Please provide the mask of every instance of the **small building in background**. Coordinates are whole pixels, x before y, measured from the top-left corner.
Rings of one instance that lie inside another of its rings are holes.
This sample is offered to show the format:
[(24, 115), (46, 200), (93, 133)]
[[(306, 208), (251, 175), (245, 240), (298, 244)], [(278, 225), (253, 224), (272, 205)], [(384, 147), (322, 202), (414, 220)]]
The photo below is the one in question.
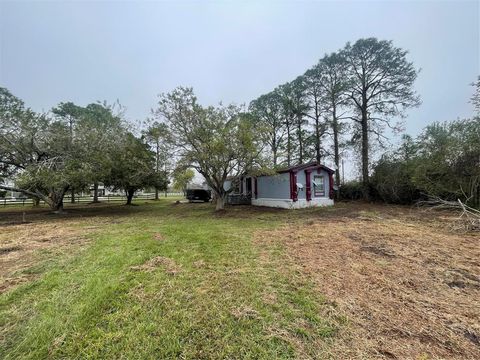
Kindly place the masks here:
[(334, 204), (334, 185), (333, 178), (334, 170), (315, 162), (294, 166), (278, 171), (274, 174), (256, 176), (244, 175), (236, 183), (230, 180), (224, 185), (226, 189), (234, 188), (228, 200), (230, 204), (247, 203), (251, 203), (252, 205), (292, 209), (321, 206), (329, 206)]

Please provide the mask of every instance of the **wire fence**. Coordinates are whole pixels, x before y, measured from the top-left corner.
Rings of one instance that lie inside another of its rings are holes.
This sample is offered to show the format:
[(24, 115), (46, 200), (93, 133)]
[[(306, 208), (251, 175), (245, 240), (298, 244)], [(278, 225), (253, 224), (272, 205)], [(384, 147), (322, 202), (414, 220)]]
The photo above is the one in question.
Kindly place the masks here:
[[(34, 201), (30, 198), (9, 198), (0, 198), (0, 207), (15, 206), (34, 206)], [(74, 198), (74, 202), (71, 201), (71, 196), (64, 196), (64, 204), (84, 204), (93, 202), (93, 196), (79, 196)], [(118, 202), (126, 202), (127, 197), (123, 195), (115, 195), (111, 195), (99, 196), (98, 199), (101, 202), (111, 203)], [(155, 200), (155, 193), (150, 193), (148, 194), (139, 194), (134, 196), (133, 200)], [(173, 197), (184, 196), (183, 192), (169, 192), (165, 193), (160, 193), (159, 198)], [(39, 206), (49, 206), (42, 200), (40, 200)]]

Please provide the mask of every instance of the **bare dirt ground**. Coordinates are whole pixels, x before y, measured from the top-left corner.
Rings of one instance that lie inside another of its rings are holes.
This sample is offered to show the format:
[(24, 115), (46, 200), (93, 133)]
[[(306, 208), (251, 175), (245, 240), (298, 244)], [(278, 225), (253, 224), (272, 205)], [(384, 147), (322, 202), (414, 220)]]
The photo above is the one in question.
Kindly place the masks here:
[(414, 208), (357, 204), (340, 205), (322, 214), (306, 213), (304, 223), (295, 222), (272, 231), (258, 231), (256, 241), (271, 242), (281, 242), (286, 248), (289, 259), (295, 262), (299, 272), (312, 279), (319, 292), (332, 302), (338, 312), (348, 318), (348, 325), (336, 335), (332, 354), (333, 358), (452, 359), (480, 359), (480, 234), (464, 234), (452, 233), (448, 225), (454, 220), (454, 214), (442, 212), (425, 212)]

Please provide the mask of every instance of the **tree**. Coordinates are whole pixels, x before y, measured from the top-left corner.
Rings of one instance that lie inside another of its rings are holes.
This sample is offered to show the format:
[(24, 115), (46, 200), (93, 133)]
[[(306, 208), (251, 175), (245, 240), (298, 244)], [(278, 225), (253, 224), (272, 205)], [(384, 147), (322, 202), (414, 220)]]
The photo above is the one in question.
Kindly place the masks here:
[(0, 88), (0, 169), (2, 177), (15, 180), (15, 186), (0, 185), (0, 189), (20, 192), (35, 199), (42, 199), (55, 211), (63, 211), (63, 198), (74, 179), (78, 177), (79, 173), (75, 160), (68, 148), (68, 130), (63, 123), (53, 121), (45, 115), (36, 114), (30, 108), (25, 108), (24, 103), (13, 95), (6, 88)]
[(105, 185), (124, 190), (127, 197), (126, 205), (131, 205), (134, 194), (141, 189), (152, 186), (161, 189), (166, 189), (168, 183), (165, 172), (155, 172), (155, 154), (150, 150), (148, 145), (140, 139), (137, 138), (132, 134), (128, 132), (123, 134), (116, 134), (119, 138), (117, 151), (112, 154), (112, 165), (110, 169), (110, 173), (106, 176), (104, 181)]
[(93, 203), (99, 202), (98, 197), (98, 186), (109, 174), (113, 165), (113, 158), (119, 151), (121, 139), (126, 127), (123, 123), (121, 109), (118, 112), (113, 105), (109, 105), (105, 103), (91, 103), (81, 110), (81, 114), (76, 126), (77, 132), (75, 139), (77, 145), (76, 156), (81, 161), (84, 166), (84, 175), (94, 186), (94, 194)]
[(297, 111), (296, 104), (296, 93), (292, 83), (288, 83), (280, 86), (275, 90), (279, 95), (281, 100), (282, 108), (282, 116), (286, 132), (286, 141), (285, 145), (286, 155), (286, 165), (291, 166), (294, 162), (294, 153), (297, 147), (295, 143), (295, 136)]
[(470, 101), (473, 105), (474, 107), (474, 111), (476, 115), (476, 116), (480, 116), (480, 75), (477, 79), (477, 81), (471, 84), (471, 85), (475, 87), (475, 91)]
[(173, 187), (176, 189), (181, 190), (184, 194), (185, 196), (186, 192), (186, 189), (193, 179), (195, 175), (195, 172), (191, 169), (186, 169), (178, 168), (180, 169), (176, 169), (173, 173)]
[(273, 167), (277, 167), (283, 145), (285, 132), (285, 123), (282, 119), (282, 100), (277, 91), (273, 91), (273, 92), (263, 95), (250, 103), (249, 110), (254, 117), (264, 128), (263, 132), (264, 136), (263, 142), (267, 144), (270, 149), (272, 158), (272, 163)]
[(404, 136), (401, 144), (395, 151), (383, 155), (373, 168), (371, 185), (377, 195), (384, 201), (388, 202), (408, 204), (429, 196), (433, 196), (449, 201), (455, 201), (459, 199), (470, 206), (480, 207), (480, 118), (473, 119), (459, 120), (447, 123), (435, 123), (427, 126), (417, 138), (413, 139), (409, 136)]
[(437, 196), (447, 200), (454, 200), (461, 199), (470, 205), (478, 207), (480, 203), (480, 118), (476, 117), (472, 119), (458, 120), (448, 123), (435, 123), (427, 126), (417, 139), (419, 150), (419, 160), (414, 172), (414, 184), (425, 193)]
[(414, 174), (419, 162), (418, 153), (419, 148), (415, 141), (408, 135), (404, 135), (400, 146), (394, 151), (390, 153), (385, 153), (374, 166), (371, 181), (372, 186), (375, 190), (375, 195), (383, 201), (388, 203), (407, 204), (411, 204), (420, 199), (421, 195), (421, 191), (416, 185), (414, 181)]
[[(146, 131), (144, 131), (143, 136), (146, 141), (153, 149), (155, 153), (155, 171), (157, 174), (164, 173), (168, 174), (173, 161), (171, 151), (172, 153), (170, 135), (166, 124), (155, 121), (150, 121), (149, 125)], [(159, 200), (159, 188), (155, 187), (155, 200)]]
[(244, 115), (241, 108), (234, 105), (204, 108), (198, 104), (192, 88), (179, 87), (170, 93), (159, 95), (158, 107), (154, 112), (157, 117), (164, 117), (168, 126), (182, 166), (190, 167), (198, 171), (204, 178), (216, 196), (216, 210), (223, 210), (227, 193), (224, 187), (224, 183), (228, 176), (238, 176), (252, 167), (260, 153), (258, 142), (262, 135), (256, 136), (253, 130), (254, 125), (250, 118)]
[(322, 139), (327, 130), (327, 124), (322, 118), (324, 110), (324, 95), (322, 80), (323, 81), (322, 67), (316, 66), (307, 71), (301, 78), (303, 85), (305, 98), (308, 104), (309, 111), (306, 112), (306, 116), (310, 118), (313, 122), (314, 132), (313, 137), (315, 157), (316, 161), (320, 164), (322, 156)]
[[(69, 151), (73, 150), (75, 126), (84, 109), (78, 106), (71, 102), (62, 103), (56, 107), (52, 109), (52, 113), (56, 116), (59, 121), (64, 121), (68, 125), (69, 133)], [(71, 202), (74, 203), (75, 201), (75, 188), (71, 186)]]
[(351, 118), (358, 126), (360, 131), (359, 136), (361, 143), (362, 178), (364, 194), (364, 198), (369, 199), (369, 151), (370, 143), (369, 134), (374, 134), (379, 141), (384, 137), (383, 133), (386, 127), (399, 131), (399, 125), (393, 124), (392, 119), (399, 116), (404, 116), (405, 109), (419, 105), (420, 101), (414, 90), (413, 85), (418, 73), (411, 62), (406, 59), (407, 51), (394, 47), (391, 41), (380, 41), (375, 38), (359, 39), (354, 45), (348, 43), (340, 53), (347, 63), (347, 73), (349, 84), (349, 97), (353, 112)]
[(342, 121), (344, 115), (340, 113), (340, 109), (346, 104), (347, 98), (346, 63), (344, 58), (336, 52), (323, 57), (316, 66), (316, 71), (320, 78), (320, 89), (324, 103), (324, 109), (329, 116), (328, 125), (332, 129), (333, 145), (333, 154), (335, 166), (335, 182), (338, 188), (340, 185), (340, 152), (342, 145), (340, 138), (345, 128), (345, 124)]
[(309, 111), (309, 106), (305, 99), (304, 93), (305, 89), (304, 84), (301, 77), (300, 77), (288, 84), (291, 89), (290, 96), (291, 94), (290, 102), (291, 110), (293, 113), (293, 122), (297, 143), (297, 156), (296, 163), (301, 164), (306, 160), (307, 146), (306, 142), (308, 134), (305, 128), (308, 124), (308, 122), (305, 118), (305, 114)]

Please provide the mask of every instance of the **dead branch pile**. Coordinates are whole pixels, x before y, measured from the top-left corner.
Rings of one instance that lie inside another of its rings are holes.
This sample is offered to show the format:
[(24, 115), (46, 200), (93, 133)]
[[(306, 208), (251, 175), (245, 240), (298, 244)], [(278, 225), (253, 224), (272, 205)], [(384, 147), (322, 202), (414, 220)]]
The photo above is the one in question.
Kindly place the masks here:
[(430, 210), (451, 210), (459, 212), (459, 215), (452, 225), (452, 230), (457, 231), (462, 231), (466, 232), (473, 231), (480, 231), (480, 211), (467, 205), (460, 200), (454, 201), (445, 200), (435, 196), (436, 197), (431, 196), (428, 200), (422, 201), (418, 203), (419, 206), (426, 207)]

